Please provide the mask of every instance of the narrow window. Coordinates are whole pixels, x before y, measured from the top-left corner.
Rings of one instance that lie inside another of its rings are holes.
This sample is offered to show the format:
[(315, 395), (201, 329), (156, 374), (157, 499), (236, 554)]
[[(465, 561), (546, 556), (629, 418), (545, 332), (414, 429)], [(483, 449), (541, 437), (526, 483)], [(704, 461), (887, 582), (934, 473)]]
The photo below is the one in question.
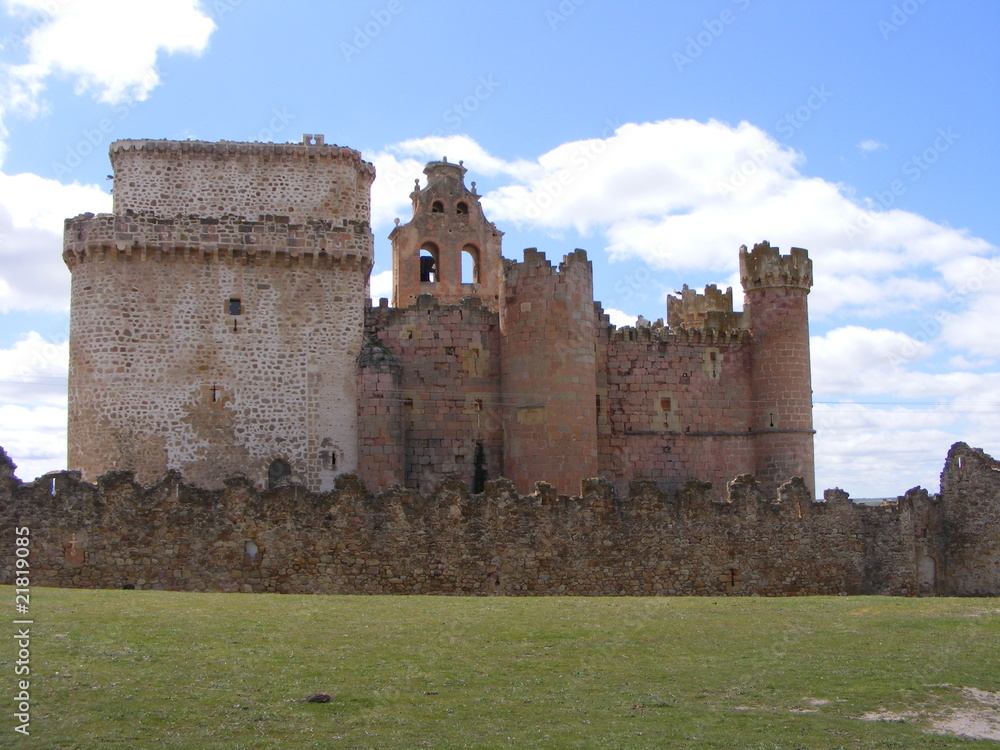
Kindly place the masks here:
[(242, 304), (240, 298), (230, 298), (228, 304), (228, 313), (231, 315), (237, 316), (242, 314)]
[(330, 458), (330, 468), (334, 470), (338, 469), (337, 468), (337, 455), (335, 451), (331, 451)]
[(660, 405), (661, 411), (670, 411), (672, 406), (672, 402), (670, 398), (665, 397), (660, 399)]

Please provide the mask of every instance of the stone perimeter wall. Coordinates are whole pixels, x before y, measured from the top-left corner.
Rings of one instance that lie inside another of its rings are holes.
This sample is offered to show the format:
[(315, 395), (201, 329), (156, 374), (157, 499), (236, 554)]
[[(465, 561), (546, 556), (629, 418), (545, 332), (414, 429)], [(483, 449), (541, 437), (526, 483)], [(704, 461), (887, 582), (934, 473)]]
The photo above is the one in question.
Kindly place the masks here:
[(650, 483), (633, 483), (631, 497), (619, 498), (606, 480), (586, 480), (580, 497), (560, 496), (541, 482), (530, 496), (518, 496), (509, 480), (491, 481), (481, 495), (470, 495), (460, 480), (445, 480), (431, 497), (397, 488), (373, 496), (354, 476), (341, 476), (334, 491), (317, 495), (291, 483), (264, 493), (238, 477), (216, 492), (191, 487), (173, 472), (146, 489), (125, 472), (108, 473), (94, 486), (65, 471), (24, 485), (13, 476), (13, 465), (0, 450), (0, 584), (14, 581), (14, 528), (30, 528), (30, 574), (33, 585), (63, 587), (346, 594), (574, 595), (754, 595), (865, 594), (917, 595), (927, 563), (937, 572), (922, 593), (997, 595), (1000, 591), (1000, 558), (996, 549), (1000, 500), (1000, 466), (981, 452), (956, 443), (945, 466), (940, 497), (915, 488), (895, 502), (878, 507), (855, 505), (839, 489), (826, 492), (826, 503), (813, 503), (800, 479), (785, 483), (776, 498), (764, 497), (749, 475), (730, 482), (727, 502), (712, 502), (708, 485), (691, 481), (669, 496)]

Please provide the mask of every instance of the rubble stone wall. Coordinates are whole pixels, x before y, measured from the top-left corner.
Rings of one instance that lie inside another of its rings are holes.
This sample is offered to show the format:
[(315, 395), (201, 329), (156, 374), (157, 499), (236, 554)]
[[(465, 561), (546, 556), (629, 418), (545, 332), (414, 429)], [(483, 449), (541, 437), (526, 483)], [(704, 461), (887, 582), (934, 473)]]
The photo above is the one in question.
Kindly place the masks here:
[(473, 496), (459, 479), (444, 480), (430, 496), (399, 488), (373, 495), (352, 475), (338, 477), (336, 490), (316, 495), (291, 482), (265, 492), (237, 477), (218, 490), (197, 489), (172, 472), (150, 487), (140, 486), (129, 472), (109, 473), (92, 485), (71, 473), (53, 474), (26, 485), (19, 482), (6, 455), (0, 457), (0, 584), (14, 581), (13, 529), (29, 528), (31, 579), (33, 585), (98, 588), (130, 587), (172, 590), (365, 594), (544, 595), (750, 595), (863, 594), (914, 595), (921, 592), (921, 562), (931, 556), (944, 572), (923, 593), (1000, 595), (996, 535), (1000, 490), (998, 464), (981, 452), (958, 443), (949, 457), (940, 497), (918, 489), (884, 506), (855, 505), (840, 490), (827, 491), (825, 502), (814, 502), (801, 479), (785, 483), (774, 498), (764, 495), (748, 474), (730, 482), (725, 502), (713, 501), (707, 484), (691, 481), (668, 495), (649, 482), (633, 483), (629, 497), (619, 497), (607, 480), (586, 480), (579, 496), (557, 495), (549, 485), (539, 484), (531, 495), (518, 495), (508, 480), (489, 481), (484, 492)]

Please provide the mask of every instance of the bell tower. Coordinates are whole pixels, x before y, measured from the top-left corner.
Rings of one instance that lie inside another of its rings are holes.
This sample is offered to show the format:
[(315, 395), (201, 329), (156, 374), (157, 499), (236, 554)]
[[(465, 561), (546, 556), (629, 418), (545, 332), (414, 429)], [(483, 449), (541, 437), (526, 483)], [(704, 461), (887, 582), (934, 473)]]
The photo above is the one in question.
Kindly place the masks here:
[(393, 307), (404, 308), (412, 306), (420, 294), (432, 294), (442, 304), (456, 304), (465, 297), (477, 297), (491, 310), (498, 311), (501, 273), (501, 232), (484, 216), (474, 182), (470, 191), (464, 184), (465, 168), (462, 163), (449, 163), (446, 157), (439, 161), (428, 163), (423, 171), (427, 178), (427, 185), (421, 189), (418, 179), (412, 193), (413, 215), (409, 223), (397, 225), (388, 237), (392, 241), (393, 273)]

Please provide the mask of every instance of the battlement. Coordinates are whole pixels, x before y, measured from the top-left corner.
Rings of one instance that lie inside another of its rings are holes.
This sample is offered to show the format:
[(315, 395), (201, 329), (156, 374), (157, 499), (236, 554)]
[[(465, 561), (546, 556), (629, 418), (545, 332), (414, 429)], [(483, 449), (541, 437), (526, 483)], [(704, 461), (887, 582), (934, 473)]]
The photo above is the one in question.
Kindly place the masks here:
[(749, 332), (739, 328), (692, 327), (682, 328), (656, 327), (657, 326), (639, 327), (627, 326), (613, 330), (610, 335), (610, 341), (617, 342), (655, 343), (665, 345), (695, 345), (724, 346), (749, 344), (751, 340)]
[(70, 266), (96, 257), (119, 256), (145, 259), (151, 255), (183, 256), (191, 254), (219, 259), (226, 257), (259, 258), (284, 256), (293, 260), (300, 257), (372, 264), (371, 236), (366, 222), (312, 220), (293, 224), (287, 216), (262, 216), (255, 222), (234, 215), (215, 218), (181, 217), (166, 219), (149, 212), (130, 212), (123, 216), (108, 214), (84, 214), (65, 221), (63, 259)]
[(743, 328), (742, 313), (733, 312), (733, 291), (730, 286), (723, 294), (715, 284), (706, 286), (704, 295), (692, 290), (685, 284), (678, 298), (669, 294), (667, 298), (667, 324), (672, 328), (736, 329)]
[(753, 251), (748, 251), (745, 245), (740, 247), (740, 269), (741, 281), (744, 291), (748, 292), (754, 289), (768, 287), (786, 287), (802, 289), (808, 291), (813, 284), (812, 263), (805, 248), (791, 248), (790, 255), (782, 256), (777, 248), (765, 241), (754, 245)]
[(557, 268), (547, 258), (544, 252), (539, 251), (535, 248), (525, 248), (523, 252), (523, 262), (504, 258), (504, 271), (508, 281), (518, 278), (541, 276), (551, 276), (559, 279), (583, 273), (590, 279), (592, 275), (592, 268), (585, 250), (577, 249), (563, 257), (562, 261)]

